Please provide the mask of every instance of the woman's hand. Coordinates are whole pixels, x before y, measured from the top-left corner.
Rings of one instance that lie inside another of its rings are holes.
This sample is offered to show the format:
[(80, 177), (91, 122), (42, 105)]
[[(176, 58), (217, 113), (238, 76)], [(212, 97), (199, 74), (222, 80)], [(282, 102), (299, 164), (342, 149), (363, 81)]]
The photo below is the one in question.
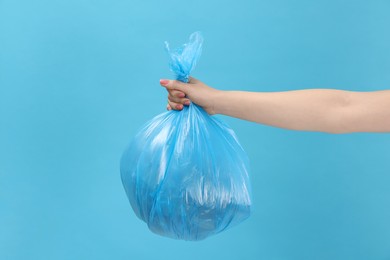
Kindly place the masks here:
[(189, 83), (185, 83), (178, 81), (174, 80), (170, 80), (164, 79), (160, 80), (160, 84), (167, 89), (168, 93), (168, 99), (167, 110), (182, 110), (184, 105), (188, 105), (193, 102), (202, 107), (208, 114), (212, 115), (216, 113), (215, 108), (213, 104), (215, 99), (221, 91), (212, 88), (208, 86), (202, 82), (196, 79), (191, 77)]

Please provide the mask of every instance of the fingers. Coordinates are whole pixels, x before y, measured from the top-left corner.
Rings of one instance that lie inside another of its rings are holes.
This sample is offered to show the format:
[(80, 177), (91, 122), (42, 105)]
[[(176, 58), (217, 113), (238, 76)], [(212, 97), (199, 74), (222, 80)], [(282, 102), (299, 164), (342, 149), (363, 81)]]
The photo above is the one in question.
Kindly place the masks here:
[(190, 100), (189, 99), (184, 96), (186, 96), (185, 92), (187, 88), (186, 83), (183, 83), (179, 81), (173, 80), (160, 80), (160, 84), (167, 89), (168, 93), (168, 99), (167, 110), (182, 110), (184, 105), (188, 105), (190, 104)]
[(178, 103), (168, 100), (167, 109), (169, 110), (173, 109), (174, 110), (181, 110), (183, 109), (183, 105), (179, 103)]
[(171, 95), (172, 97), (179, 98), (184, 98), (185, 96), (185, 94), (183, 92), (175, 90), (167, 90), (170, 96)]
[(161, 85), (169, 90), (177, 90), (182, 92), (186, 94), (188, 94), (189, 88), (188, 84), (186, 83), (181, 82), (176, 80), (173, 80), (161, 79), (160, 82)]
[(185, 94), (183, 92), (175, 90), (167, 90), (168, 92), (168, 100), (175, 103), (184, 105), (188, 105), (190, 104), (190, 100), (187, 98), (185, 98)]
[[(170, 108), (175, 110), (179, 110), (183, 109), (183, 106), (186, 105), (190, 105), (190, 100), (186, 98), (180, 98), (176, 96), (173, 96), (171, 93), (171, 91), (168, 96), (168, 106), (170, 106)], [(183, 93), (181, 92), (180, 92), (178, 93)]]

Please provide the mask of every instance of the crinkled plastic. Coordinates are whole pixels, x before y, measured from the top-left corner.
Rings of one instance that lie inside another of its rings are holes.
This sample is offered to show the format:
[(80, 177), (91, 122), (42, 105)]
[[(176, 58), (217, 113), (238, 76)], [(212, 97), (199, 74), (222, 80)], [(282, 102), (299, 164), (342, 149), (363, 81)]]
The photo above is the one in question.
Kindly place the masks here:
[[(133, 210), (140, 219), (146, 222), (150, 230), (160, 235), (182, 240), (200, 240), (220, 232), (245, 220), (250, 214), (251, 201), (250, 197), (249, 164), (247, 156), (243, 149), (240, 145), (234, 132), (224, 123), (213, 116), (208, 115), (203, 109), (192, 103), (181, 111), (168, 111), (157, 116), (143, 126), (123, 154), (120, 167), (122, 182)], [(203, 39), (200, 33), (196, 32), (191, 35), (188, 43), (177, 49), (171, 51), (167, 43), (166, 45), (170, 58), (170, 67), (179, 81), (188, 82), (189, 76), (201, 53)]]

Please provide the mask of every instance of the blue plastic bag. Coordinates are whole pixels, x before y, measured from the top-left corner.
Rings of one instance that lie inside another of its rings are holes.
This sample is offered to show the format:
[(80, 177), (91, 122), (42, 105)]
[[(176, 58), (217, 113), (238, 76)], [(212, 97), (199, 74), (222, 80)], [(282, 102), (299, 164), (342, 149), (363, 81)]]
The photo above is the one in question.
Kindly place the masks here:
[[(250, 196), (250, 184), (248, 174), (249, 166), (248, 157), (240, 145), (234, 132), (224, 123), (216, 118), (209, 115), (200, 107), (192, 103), (181, 111), (168, 111), (157, 116), (143, 126), (123, 154), (120, 167), (122, 182), (134, 212), (140, 219), (146, 222), (150, 230), (158, 234), (176, 239), (191, 240), (200, 240), (220, 232), (245, 220), (250, 214), (251, 201)], [(166, 45), (170, 58), (170, 67), (179, 81), (188, 82), (189, 76), (201, 53), (203, 39), (200, 33), (196, 32), (191, 35), (188, 43), (177, 49), (171, 51), (167, 43)]]

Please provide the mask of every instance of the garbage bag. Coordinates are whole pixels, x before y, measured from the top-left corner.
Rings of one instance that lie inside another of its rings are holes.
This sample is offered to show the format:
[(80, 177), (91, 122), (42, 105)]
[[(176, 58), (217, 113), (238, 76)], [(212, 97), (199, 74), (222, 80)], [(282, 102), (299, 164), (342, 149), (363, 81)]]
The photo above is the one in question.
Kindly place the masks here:
[[(249, 162), (246, 154), (232, 129), (214, 116), (210, 116), (198, 105), (192, 103), (181, 111), (172, 110), (161, 114), (152, 119), (141, 128), (125, 151), (121, 159), (120, 168), (122, 182), (131, 205), (136, 215), (147, 224), (150, 230), (160, 235), (176, 239), (191, 240), (200, 240), (218, 233), (243, 221), (249, 216), (251, 206), (249, 173)], [(179, 81), (188, 82), (190, 73), (194, 67), (201, 53), (203, 39), (201, 33), (197, 32), (191, 35), (188, 43), (179, 48), (172, 50), (166, 45), (170, 59), (170, 67)]]

